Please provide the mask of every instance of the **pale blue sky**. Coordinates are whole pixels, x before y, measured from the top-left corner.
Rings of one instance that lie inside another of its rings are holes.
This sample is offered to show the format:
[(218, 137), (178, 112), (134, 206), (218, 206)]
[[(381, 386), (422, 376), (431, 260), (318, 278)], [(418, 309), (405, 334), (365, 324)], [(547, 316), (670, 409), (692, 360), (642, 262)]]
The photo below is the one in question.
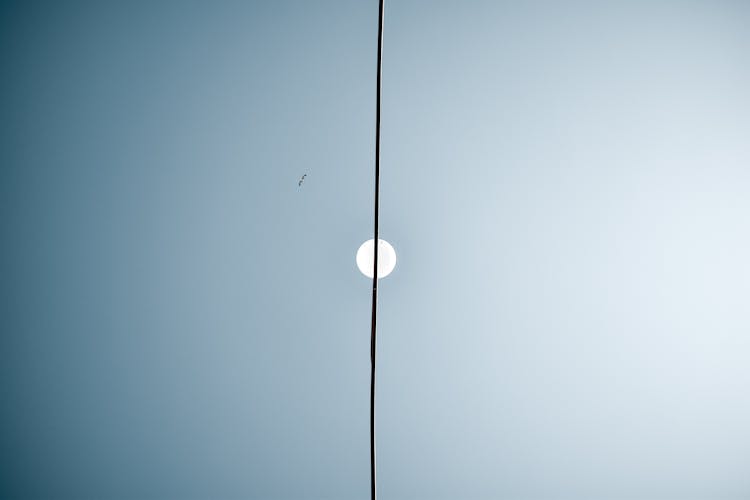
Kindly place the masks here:
[[(365, 499), (369, 497), (368, 433), (370, 284), (355, 268), (355, 249), (371, 236), (377, 0), (312, 2), (4, 2), (0, 7), (0, 232), (2, 243), (0, 321), (0, 497), (12, 499)], [(391, 0), (386, 5), (384, 64), (381, 233), (398, 251), (398, 266), (380, 286), (378, 393), (379, 493), (383, 500), (452, 499), (564, 500), (743, 499), (750, 497), (750, 37), (750, 4), (739, 1), (524, 2)]]

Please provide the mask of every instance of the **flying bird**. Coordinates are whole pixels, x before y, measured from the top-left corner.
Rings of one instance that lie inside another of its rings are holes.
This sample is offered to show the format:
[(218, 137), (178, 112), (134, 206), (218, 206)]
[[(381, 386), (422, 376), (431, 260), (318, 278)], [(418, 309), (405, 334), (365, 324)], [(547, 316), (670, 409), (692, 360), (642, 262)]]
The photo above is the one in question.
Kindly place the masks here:
[(302, 184), (307, 175), (308, 174), (304, 174), (300, 179), (298, 183), (298, 187), (299, 186), (301, 187)]

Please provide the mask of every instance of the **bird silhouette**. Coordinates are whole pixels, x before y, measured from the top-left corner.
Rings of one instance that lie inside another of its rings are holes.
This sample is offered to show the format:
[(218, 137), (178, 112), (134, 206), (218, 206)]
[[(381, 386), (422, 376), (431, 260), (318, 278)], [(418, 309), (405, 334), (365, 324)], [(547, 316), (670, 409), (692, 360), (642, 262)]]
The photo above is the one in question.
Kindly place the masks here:
[(298, 183), (298, 187), (299, 186), (301, 187), (302, 184), (307, 175), (308, 174), (303, 174), (303, 175), (300, 179)]

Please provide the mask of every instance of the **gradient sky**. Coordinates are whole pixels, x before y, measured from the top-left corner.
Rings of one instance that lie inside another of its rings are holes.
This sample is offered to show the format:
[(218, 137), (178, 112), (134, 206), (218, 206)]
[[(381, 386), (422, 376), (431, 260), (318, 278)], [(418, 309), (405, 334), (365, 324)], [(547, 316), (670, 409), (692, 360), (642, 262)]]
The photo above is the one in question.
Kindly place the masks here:
[[(3, 2), (0, 7), (0, 496), (4, 499), (369, 499), (368, 439), (370, 283), (354, 267), (355, 249), (371, 236), (377, 0), (292, 1)], [(398, 251), (398, 266), (380, 285), (378, 392), (379, 493), (383, 500), (453, 499), (562, 500), (739, 500), (750, 494), (750, 2), (717, 0), (585, 2), (387, 1), (384, 52), (381, 233)]]

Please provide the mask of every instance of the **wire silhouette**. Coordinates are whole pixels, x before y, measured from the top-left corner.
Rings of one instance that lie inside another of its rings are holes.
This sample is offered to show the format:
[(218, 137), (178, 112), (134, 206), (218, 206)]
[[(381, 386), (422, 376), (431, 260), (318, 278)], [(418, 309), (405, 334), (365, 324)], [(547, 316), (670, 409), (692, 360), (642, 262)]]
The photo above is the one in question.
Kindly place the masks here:
[(376, 335), (378, 264), (379, 230), (379, 200), (380, 154), (381, 104), (382, 49), (383, 41), (384, 0), (379, 0), (378, 42), (377, 61), (376, 108), (375, 167), (374, 225), (374, 249), (372, 297), (371, 338), (371, 377), (370, 400), (370, 454), (371, 476), (371, 500), (376, 500), (376, 460), (375, 437), (375, 386), (376, 364)]

